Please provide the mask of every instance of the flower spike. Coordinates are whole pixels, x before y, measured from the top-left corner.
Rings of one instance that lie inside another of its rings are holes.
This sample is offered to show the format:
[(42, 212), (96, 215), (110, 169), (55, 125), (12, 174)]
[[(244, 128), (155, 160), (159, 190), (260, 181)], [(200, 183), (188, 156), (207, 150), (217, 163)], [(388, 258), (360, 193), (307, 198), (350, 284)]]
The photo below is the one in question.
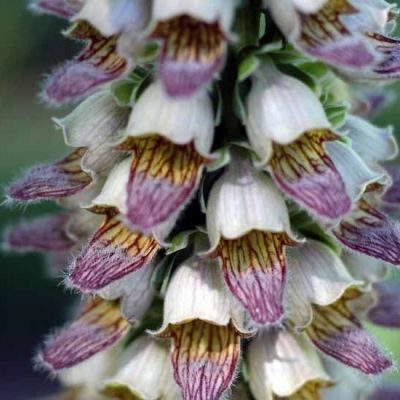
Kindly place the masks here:
[(390, 370), (392, 362), (364, 326), (364, 321), (398, 329), (400, 300), (395, 283), (385, 280), (392, 265), (400, 267), (400, 226), (398, 221), (400, 201), (400, 170), (395, 163), (398, 153), (395, 128), (374, 125), (368, 120), (397, 97), (387, 84), (400, 77), (400, 40), (394, 37), (398, 7), (385, 0), (33, 0), (29, 6), (39, 14), (53, 14), (71, 24), (63, 34), (83, 43), (83, 50), (72, 60), (56, 68), (46, 81), (42, 97), (55, 106), (82, 100), (67, 117), (53, 119), (70, 150), (62, 161), (35, 167), (8, 188), (8, 201), (55, 200), (59, 212), (14, 226), (4, 234), (5, 245), (14, 250), (45, 252), (59, 278), (61, 267), (69, 266), (64, 284), (85, 297), (85, 307), (75, 319), (49, 338), (38, 357), (39, 363), (52, 372), (62, 385), (58, 400), (225, 400), (311, 400), (364, 399), (393, 395), (383, 387), (379, 389), (372, 377)]

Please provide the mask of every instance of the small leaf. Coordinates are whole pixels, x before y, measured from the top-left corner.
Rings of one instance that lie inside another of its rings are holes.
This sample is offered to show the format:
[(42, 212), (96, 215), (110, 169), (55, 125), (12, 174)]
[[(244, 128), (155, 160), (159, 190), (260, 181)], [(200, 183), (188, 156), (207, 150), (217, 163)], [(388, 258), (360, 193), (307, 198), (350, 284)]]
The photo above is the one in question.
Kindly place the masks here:
[(228, 165), (231, 160), (231, 154), (230, 156), (229, 146), (224, 146), (217, 150), (217, 151), (213, 153), (216, 154), (218, 158), (206, 167), (208, 172), (213, 172)]
[(241, 82), (245, 80), (249, 77), (259, 68), (260, 64), (260, 60), (255, 55), (251, 55), (247, 57), (240, 63), (238, 71), (238, 80)]
[(169, 241), (168, 240), (166, 254), (169, 255), (173, 254), (184, 249), (188, 247), (189, 243), (190, 236), (198, 231), (196, 230), (188, 230), (190, 231), (185, 231), (181, 232), (176, 235)]

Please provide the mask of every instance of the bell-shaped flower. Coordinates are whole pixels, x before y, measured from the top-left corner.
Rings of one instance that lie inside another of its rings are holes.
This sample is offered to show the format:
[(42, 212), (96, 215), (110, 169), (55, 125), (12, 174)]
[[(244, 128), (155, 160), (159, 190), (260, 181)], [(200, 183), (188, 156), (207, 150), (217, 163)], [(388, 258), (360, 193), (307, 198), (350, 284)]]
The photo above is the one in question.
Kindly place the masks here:
[(180, 387), (183, 400), (217, 400), (226, 392), (233, 380), (240, 357), (240, 337), (251, 334), (243, 329), (241, 312), (225, 288), (219, 274), (218, 267), (214, 261), (193, 256), (180, 265), (170, 281), (165, 298), (163, 323), (161, 328), (153, 334), (162, 338), (170, 338), (172, 342), (171, 358), (173, 367), (174, 379)]
[(326, 306), (333, 304), (342, 297), (347, 290), (362, 283), (354, 279), (349, 273), (339, 256), (325, 244), (314, 240), (308, 240), (304, 245), (287, 249), (288, 276), (288, 280), (286, 292), (286, 316), (293, 327), (297, 330), (302, 330), (312, 322), (313, 318), (313, 305)]
[(198, 186), (203, 168), (209, 161), (209, 152), (212, 146), (214, 126), (211, 100), (205, 91), (186, 99), (173, 99), (168, 97), (163, 90), (160, 83), (156, 82), (150, 85), (136, 103), (131, 114), (124, 138), (118, 148), (123, 152), (134, 153), (129, 169), (125, 169), (125, 192), (119, 202), (126, 201), (119, 208), (126, 221), (133, 229), (146, 233), (151, 232), (176, 219), (183, 208), (190, 200)]
[(210, 256), (218, 258), (222, 268), (224, 280), (232, 293), (244, 306), (255, 323), (263, 325), (279, 322), (283, 315), (283, 295), (286, 278), (286, 265), (285, 250), (286, 246), (294, 246), (296, 242), (290, 228), (288, 211), (285, 202), (269, 178), (262, 172), (257, 170), (246, 160), (235, 159), (229, 166), (227, 170), (212, 188), (207, 207), (207, 228), (211, 244)]
[(58, 375), (58, 379), (60, 382), (66, 389), (59, 399), (82, 400), (104, 400), (104, 397), (99, 393), (105, 379), (109, 378), (114, 372), (116, 368), (118, 350), (114, 347), (97, 354), (85, 361), (73, 367), (61, 371)]
[[(365, 79), (380, 80), (398, 78), (400, 70), (400, 61), (397, 55), (400, 44), (398, 40), (387, 36), (393, 29), (395, 25), (393, 20), (396, 13), (394, 5), (384, 1), (359, 1), (349, 0), (338, 2), (331, 0), (317, 2), (266, 0), (275, 21), (286, 37), (300, 50), (308, 55), (319, 59), (340, 69), (347, 75), (356, 79)], [(308, 3), (305, 7), (303, 3)]]
[(255, 339), (250, 343), (247, 354), (246, 363), (248, 370), (250, 388), (256, 400), (283, 398), (287, 399), (320, 398), (320, 389), (331, 386), (331, 379), (324, 368), (317, 352), (304, 334), (297, 335), (285, 330), (272, 330), (268, 331), (261, 331)]
[(371, 171), (351, 147), (342, 142), (340, 136), (332, 130), (322, 105), (314, 92), (302, 82), (281, 72), (269, 61), (265, 61), (255, 75), (251, 91), (247, 100), (247, 131), (250, 142), (260, 161), (260, 165), (268, 169), (278, 187), (287, 195), (314, 215), (323, 220), (337, 220), (350, 212), (353, 202), (359, 199), (368, 184), (380, 178), (382, 174)]
[(342, 245), (349, 249), (381, 260), (394, 265), (400, 265), (400, 226), (398, 222), (390, 218), (384, 211), (380, 210), (381, 201), (383, 186), (377, 183), (369, 186), (350, 214), (343, 219), (336, 225), (331, 228), (331, 233), (339, 240)]
[(109, 91), (102, 91), (90, 97), (79, 105), (71, 114), (62, 119), (54, 120), (62, 128), (66, 144), (75, 148), (69, 156), (53, 164), (35, 166), (27, 171), (22, 178), (13, 183), (8, 189), (8, 196), (11, 200), (22, 201), (32, 201), (46, 199), (58, 199), (72, 196), (97, 185), (97, 181), (102, 179), (111, 169), (116, 161), (121, 160), (121, 154), (112, 149), (118, 136), (119, 130), (125, 127), (129, 113), (129, 109), (119, 107)]
[(231, 26), (235, 15), (236, 0), (221, 0), (207, 1), (189, 0), (185, 1), (169, 0), (154, 0), (152, 14), (152, 21), (153, 29), (149, 37), (159, 40), (162, 45), (158, 68), (161, 81), (168, 95), (175, 97), (188, 97), (203, 87), (207, 85), (223, 66), (227, 50), (227, 43), (231, 35)]
[(350, 367), (357, 369), (367, 375), (375, 375), (383, 372), (392, 366), (392, 362), (382, 353), (371, 334), (364, 329), (360, 320), (357, 314), (360, 308), (365, 310), (366, 306), (363, 302), (370, 303), (369, 297), (363, 298), (363, 293), (354, 288), (347, 291), (342, 298), (333, 304), (325, 307), (317, 306), (313, 306), (313, 319), (312, 324), (307, 327), (305, 332), (314, 344), (320, 351), (342, 363)]
[(96, 298), (88, 300), (80, 313), (74, 321), (47, 339), (43, 349), (39, 353), (37, 358), (40, 365), (53, 372), (58, 372), (67, 368), (70, 368), (87, 360), (91, 357), (109, 348), (122, 340), (127, 333), (129, 328), (129, 323), (121, 315), (118, 302), (111, 302)]
[(104, 384), (102, 392), (109, 397), (115, 398), (175, 400), (179, 398), (179, 388), (174, 381), (172, 369), (169, 354), (169, 350), (166, 344), (148, 337), (143, 336), (135, 340), (132, 344), (127, 347), (121, 355), (116, 368), (116, 372), (113, 376), (108, 378)]

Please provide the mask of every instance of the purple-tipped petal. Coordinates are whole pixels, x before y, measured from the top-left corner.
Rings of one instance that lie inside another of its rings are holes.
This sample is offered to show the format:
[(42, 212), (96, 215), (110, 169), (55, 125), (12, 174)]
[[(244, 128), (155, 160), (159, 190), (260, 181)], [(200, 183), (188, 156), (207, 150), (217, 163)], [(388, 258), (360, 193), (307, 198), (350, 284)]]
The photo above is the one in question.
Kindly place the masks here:
[(375, 324), (391, 328), (400, 328), (400, 284), (397, 282), (384, 282), (382, 283), (378, 283), (374, 285), (374, 290), (378, 297), (377, 302), (368, 312), (368, 319)]
[[(132, 164), (127, 189), (127, 210), (126, 217), (132, 228), (144, 232), (149, 232), (157, 226), (167, 221), (181, 210), (188, 202), (197, 188), (202, 168), (208, 162), (205, 158), (198, 154), (193, 145), (176, 145), (159, 136), (153, 136), (148, 138), (128, 140), (121, 148), (131, 151), (135, 154)], [(156, 152), (159, 157), (152, 157)]]
[(83, 156), (86, 150), (82, 148), (76, 150), (64, 159), (53, 164), (36, 166), (26, 172), (24, 176), (16, 182), (11, 185), (8, 190), (8, 195), (11, 199), (19, 201), (31, 201), (47, 199), (61, 198), (71, 196), (85, 189), (92, 181), (92, 177), (87, 173), (81, 170), (80, 163)]
[(395, 265), (400, 265), (400, 226), (398, 222), (394, 221), (380, 211), (375, 208), (364, 199), (361, 199), (357, 208), (336, 227), (332, 231), (335, 237), (345, 246), (353, 250), (382, 260)]
[(174, 97), (189, 96), (201, 88), (207, 85), (223, 66), (227, 46), (225, 37), (220, 28), (218, 23), (206, 23), (187, 16), (181, 16), (165, 21), (159, 23), (156, 28), (151, 37), (162, 41), (163, 45), (159, 63), (159, 72), (163, 83), (168, 94)]
[(283, 315), (283, 296), (286, 277), (286, 264), (284, 252), (284, 246), (293, 244), (286, 234), (274, 234), (255, 231), (237, 240), (221, 240), (215, 254), (221, 261), (224, 280), (232, 293), (244, 306), (255, 323), (263, 325), (278, 323)]
[(315, 215), (327, 219), (334, 220), (347, 214), (351, 208), (351, 200), (347, 192), (343, 179), (325, 150), (323, 143), (336, 140), (337, 136), (326, 129), (318, 131), (309, 131), (291, 145), (274, 145), (274, 154), (270, 162), (270, 169), (277, 186), (290, 197)]
[(330, 42), (326, 43), (322, 42), (317, 45), (303, 47), (305, 52), (330, 64), (342, 67), (348, 67), (356, 69), (371, 65), (376, 61), (376, 55), (374, 51), (364, 38), (360, 36), (361, 37), (352, 37), (335, 42)]
[(44, 349), (39, 355), (39, 360), (44, 366), (52, 371), (59, 371), (66, 368), (70, 368), (86, 360), (92, 356), (108, 348), (116, 343), (124, 337), (129, 328), (129, 323), (121, 317), (118, 303), (105, 301), (100, 299), (93, 299), (88, 301), (82, 313), (76, 320), (56, 334), (47, 342)]
[(49, 14), (54, 15), (61, 18), (68, 19), (72, 18), (79, 10), (78, 3), (74, 4), (70, 3), (65, 0), (39, 0), (31, 3), (30, 7), (32, 10), (41, 14)]
[(364, 373), (373, 375), (381, 373), (391, 367), (392, 363), (380, 350), (372, 337), (368, 332), (364, 330), (358, 318), (352, 313), (348, 303), (360, 297), (360, 292), (353, 290), (348, 292), (345, 296), (332, 305), (325, 307), (315, 306), (312, 324), (306, 330), (306, 332), (316, 347), (321, 351), (329, 356), (346, 365), (357, 369)]
[(121, 77), (127, 70), (127, 62), (119, 56), (116, 50), (117, 38), (113, 36), (108, 38), (104, 37), (90, 25), (84, 22), (79, 22), (72, 27), (68, 34), (69, 37), (87, 42), (88, 44), (76, 59), (62, 65), (52, 73), (45, 84), (44, 93), (44, 98), (51, 104), (59, 105), (76, 100), (92, 92), (101, 85), (105, 84)]
[(47, 252), (63, 252), (72, 249), (75, 244), (73, 240), (66, 235), (66, 225), (69, 220), (69, 214), (55, 214), (55, 215), (43, 217), (30, 222), (21, 223), (14, 226), (6, 232), (4, 240), (7, 247), (17, 250), (29, 250)]
[(121, 278), (138, 269), (146, 266), (156, 254), (160, 247), (156, 240), (138, 233), (131, 231), (120, 222), (117, 215), (107, 215), (103, 224), (90, 240), (88, 244), (84, 247), (80, 255), (76, 257), (72, 263), (71, 270), (68, 280), (69, 283), (83, 292), (88, 293), (93, 293), (105, 287), (116, 280)]
[(171, 327), (171, 336), (173, 341), (172, 352), (172, 361), (175, 380), (181, 389), (183, 400), (219, 400), (232, 383), (240, 356), (240, 336), (232, 326), (217, 326), (198, 320), (179, 326)]
[(303, 51), (326, 62), (338, 67), (354, 69), (358, 69), (366, 68), (375, 64), (378, 58), (377, 54), (373, 47), (369, 44), (367, 39), (361, 32), (367, 31), (370, 24), (370, 16), (365, 16), (362, 11), (356, 8), (350, 2), (345, 1), (341, 2), (327, 2), (318, 12), (311, 14), (300, 14), (301, 22), (301, 31), (297, 43)]

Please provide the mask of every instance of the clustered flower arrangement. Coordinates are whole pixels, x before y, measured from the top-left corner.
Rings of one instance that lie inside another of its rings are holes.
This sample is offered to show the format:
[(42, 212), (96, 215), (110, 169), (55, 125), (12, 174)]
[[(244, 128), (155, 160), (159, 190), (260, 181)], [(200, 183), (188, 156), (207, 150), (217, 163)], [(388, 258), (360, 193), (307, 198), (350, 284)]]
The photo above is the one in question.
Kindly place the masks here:
[(400, 328), (400, 293), (395, 284), (384, 281), (389, 265), (400, 265), (400, 225), (391, 218), (400, 202), (400, 169), (387, 162), (396, 158), (398, 149), (391, 128), (378, 128), (366, 120), (392, 98), (387, 84), (400, 77), (400, 41), (393, 37), (397, 8), (383, 0), (37, 0), (31, 9), (66, 19), (70, 24), (64, 36), (84, 43), (78, 56), (55, 69), (48, 77), (41, 97), (54, 106), (80, 101), (75, 110), (66, 117), (53, 119), (72, 151), (61, 161), (33, 167), (7, 189), (8, 199), (19, 203), (54, 199), (63, 211), (9, 229), (4, 240), (11, 249), (48, 252), (54, 273), (67, 268), (64, 284), (82, 294), (84, 303), (72, 321), (48, 338), (37, 357), (38, 363), (57, 376), (66, 389), (59, 399), (215, 400), (220, 399), (361, 399), (372, 395), (376, 381), (370, 377), (388, 371), (393, 363), (363, 326), (363, 321)]

